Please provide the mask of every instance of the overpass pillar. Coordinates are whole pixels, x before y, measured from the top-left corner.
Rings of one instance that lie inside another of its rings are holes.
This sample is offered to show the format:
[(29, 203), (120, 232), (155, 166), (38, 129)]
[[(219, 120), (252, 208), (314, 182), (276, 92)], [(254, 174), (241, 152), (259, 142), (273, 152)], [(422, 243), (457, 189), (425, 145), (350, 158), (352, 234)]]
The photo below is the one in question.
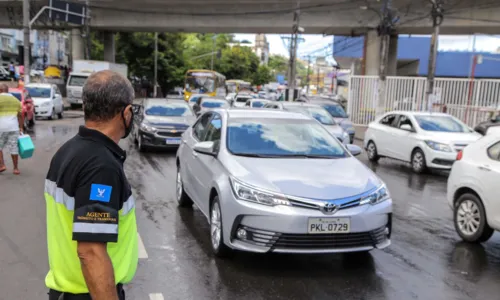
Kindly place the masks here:
[(104, 42), (104, 60), (110, 62), (114, 63), (115, 61), (115, 35), (113, 32), (109, 32), (105, 31), (107, 32), (103, 32)]
[(85, 43), (79, 28), (75, 28), (71, 30), (71, 51), (72, 61), (77, 60), (81, 60), (85, 59)]
[[(379, 76), (379, 67), (381, 59), (381, 39), (376, 30), (372, 30), (367, 32), (365, 36), (364, 57), (364, 75), (370, 75)], [(397, 34), (390, 37), (389, 48), (389, 56), (387, 70), (387, 76), (395, 76), (397, 69), (397, 60), (398, 38)]]

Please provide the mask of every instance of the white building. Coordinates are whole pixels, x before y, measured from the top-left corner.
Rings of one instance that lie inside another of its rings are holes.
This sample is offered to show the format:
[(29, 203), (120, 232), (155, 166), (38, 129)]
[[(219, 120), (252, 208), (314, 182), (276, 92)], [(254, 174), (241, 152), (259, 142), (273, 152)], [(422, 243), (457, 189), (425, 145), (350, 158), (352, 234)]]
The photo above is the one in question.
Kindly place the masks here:
[(229, 43), (228, 45), (231, 47), (236, 46), (247, 47), (251, 48), (253, 53), (255, 53), (259, 58), (261, 66), (262, 65), (267, 65), (269, 61), (269, 54), (270, 56), (269, 48), (269, 44), (265, 35), (266, 34), (256, 34), (254, 42), (246, 43), (236, 42), (238, 43)]

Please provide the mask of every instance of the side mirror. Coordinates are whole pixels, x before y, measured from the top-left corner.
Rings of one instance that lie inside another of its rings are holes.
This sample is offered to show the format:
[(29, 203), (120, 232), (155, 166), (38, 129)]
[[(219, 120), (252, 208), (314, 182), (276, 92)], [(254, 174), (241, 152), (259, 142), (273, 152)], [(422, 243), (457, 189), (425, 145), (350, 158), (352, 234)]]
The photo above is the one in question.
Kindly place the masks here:
[(210, 141), (205, 141), (207, 142), (200, 142), (194, 145), (194, 151), (196, 151), (196, 152), (208, 155), (215, 156), (216, 154), (214, 150), (214, 142)]
[(408, 124), (404, 124), (400, 126), (400, 129), (407, 131), (412, 132), (414, 131), (412, 127)]
[(359, 146), (352, 144), (347, 144), (346, 147), (350, 153), (354, 156), (357, 156), (361, 154), (362, 150)]

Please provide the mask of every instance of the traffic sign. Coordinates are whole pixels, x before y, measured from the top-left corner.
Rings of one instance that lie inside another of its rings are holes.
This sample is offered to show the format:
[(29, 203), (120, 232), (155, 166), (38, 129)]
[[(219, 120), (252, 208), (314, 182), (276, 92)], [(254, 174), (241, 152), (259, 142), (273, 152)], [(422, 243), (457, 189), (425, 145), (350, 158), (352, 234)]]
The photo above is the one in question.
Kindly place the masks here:
[(76, 3), (58, 0), (49, 0), (49, 17), (51, 20), (80, 25), (84, 25), (87, 13), (85, 5), (80, 4)]

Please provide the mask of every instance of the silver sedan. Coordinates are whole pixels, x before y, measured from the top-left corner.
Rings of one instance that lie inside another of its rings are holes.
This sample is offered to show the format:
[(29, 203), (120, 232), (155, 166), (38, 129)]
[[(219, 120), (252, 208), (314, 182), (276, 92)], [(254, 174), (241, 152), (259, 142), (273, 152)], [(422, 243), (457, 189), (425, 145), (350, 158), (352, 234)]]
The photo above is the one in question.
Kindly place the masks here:
[(256, 110), (251, 113), (243, 109), (216, 109), (203, 114), (192, 127), (185, 132), (176, 158), (177, 166), (176, 195), (179, 206), (190, 206), (194, 203), (206, 217), (209, 223), (212, 248), (216, 255), (223, 256), (235, 249), (254, 252), (311, 253), (324, 253), (369, 251), (375, 248), (381, 249), (390, 245), (392, 206), (392, 200), (384, 183), (369, 169), (353, 156), (360, 153), (361, 149), (354, 145), (343, 145), (316, 120), (304, 114), (284, 111)]

